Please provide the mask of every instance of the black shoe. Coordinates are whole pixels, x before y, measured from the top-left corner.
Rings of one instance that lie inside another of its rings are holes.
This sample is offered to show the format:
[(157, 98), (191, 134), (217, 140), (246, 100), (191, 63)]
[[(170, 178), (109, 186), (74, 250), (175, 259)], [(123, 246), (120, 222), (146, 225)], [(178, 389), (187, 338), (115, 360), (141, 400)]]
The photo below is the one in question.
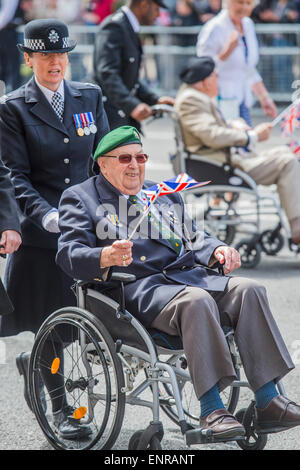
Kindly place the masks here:
[[(30, 396), (29, 389), (28, 376), (30, 357), (30, 352), (21, 352), (16, 358), (16, 364), (19, 372), (22, 377), (23, 374), (24, 380), (24, 397), (29, 408), (33, 413), (33, 409)], [(40, 376), (39, 384), (40, 390), (40, 395), (42, 407), (45, 414), (47, 407), (46, 402), (43, 382)]]
[(80, 423), (80, 420), (76, 420), (72, 416), (74, 409), (69, 406), (61, 410), (53, 413), (53, 423), (60, 438), (74, 440), (79, 439), (83, 439), (89, 436), (92, 432), (91, 428), (87, 425)]
[(23, 376), (24, 380), (24, 397), (28, 406), (31, 411), (33, 411), (29, 392), (28, 379), (28, 373), (30, 357), (30, 353), (26, 352), (21, 352), (16, 358), (16, 364), (20, 375)]

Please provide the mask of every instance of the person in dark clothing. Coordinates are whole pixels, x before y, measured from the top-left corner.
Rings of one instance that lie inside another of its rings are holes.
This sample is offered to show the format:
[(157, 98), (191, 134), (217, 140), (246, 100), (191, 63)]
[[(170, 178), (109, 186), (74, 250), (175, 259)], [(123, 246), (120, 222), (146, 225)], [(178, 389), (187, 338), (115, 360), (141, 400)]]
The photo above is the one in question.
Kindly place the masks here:
[[(55, 19), (32, 20), (26, 25), (24, 33), (24, 43), (18, 46), (23, 52), (26, 65), (33, 69), (33, 76), (25, 85), (1, 98), (0, 103), (0, 156), (11, 171), (11, 175), (21, 216), (23, 243), (19, 250), (8, 258), (5, 274), (5, 285), (15, 308), (13, 314), (0, 317), (0, 336), (11, 336), (26, 330), (36, 333), (46, 317), (60, 307), (77, 304), (71, 289), (72, 281), (55, 263), (55, 258), (59, 233), (58, 222), (58, 205), (61, 194), (65, 188), (83, 181), (88, 177), (88, 162), (97, 145), (99, 139), (109, 131), (109, 127), (103, 105), (101, 89), (97, 85), (64, 80), (64, 76), (68, 62), (68, 54), (77, 44), (69, 38), (67, 25)], [(25, 381), (25, 398), (30, 407), (27, 383), (29, 353), (21, 353), (17, 358), (17, 366)], [(57, 419), (59, 432), (67, 437), (79, 431), (69, 427), (67, 417)], [(49, 377), (42, 377), (46, 385)], [(55, 410), (59, 413), (64, 414), (64, 410)]]
[(174, 101), (172, 97), (158, 97), (139, 77), (142, 61), (142, 45), (138, 33), (140, 25), (153, 25), (159, 14), (159, 6), (164, 7), (162, 0), (130, 0), (129, 4), (108, 17), (102, 22), (96, 35), (93, 63), (93, 79), (103, 90), (105, 108), (111, 130), (122, 125), (130, 124), (140, 129), (140, 122), (152, 115), (151, 106), (157, 103), (173, 105)]

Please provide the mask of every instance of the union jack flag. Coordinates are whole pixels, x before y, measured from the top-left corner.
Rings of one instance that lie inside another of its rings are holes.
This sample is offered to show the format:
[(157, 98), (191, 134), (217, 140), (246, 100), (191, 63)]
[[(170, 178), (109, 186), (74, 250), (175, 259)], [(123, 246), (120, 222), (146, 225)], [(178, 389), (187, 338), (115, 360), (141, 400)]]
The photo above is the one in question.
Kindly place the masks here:
[(295, 128), (300, 127), (300, 105), (296, 103), (296, 105), (291, 107), (291, 108), (284, 116), (283, 121), (281, 125), (281, 131), (284, 137), (292, 134), (295, 129)]
[(288, 145), (292, 151), (298, 159), (299, 161), (300, 159), (300, 143), (294, 138), (293, 137)]
[(155, 196), (158, 192), (160, 196), (170, 194), (175, 192), (179, 192), (184, 190), (202, 186), (210, 183), (210, 181), (200, 182), (197, 181), (185, 173), (182, 173), (171, 179), (161, 182), (143, 191), (150, 197), (154, 194)]
[(188, 189), (195, 188), (205, 185), (210, 183), (211, 181), (198, 182), (185, 173), (181, 173), (175, 177), (165, 181), (159, 183), (144, 190), (148, 197), (148, 201), (145, 207), (146, 211), (152, 203), (157, 197), (177, 192), (180, 192)]

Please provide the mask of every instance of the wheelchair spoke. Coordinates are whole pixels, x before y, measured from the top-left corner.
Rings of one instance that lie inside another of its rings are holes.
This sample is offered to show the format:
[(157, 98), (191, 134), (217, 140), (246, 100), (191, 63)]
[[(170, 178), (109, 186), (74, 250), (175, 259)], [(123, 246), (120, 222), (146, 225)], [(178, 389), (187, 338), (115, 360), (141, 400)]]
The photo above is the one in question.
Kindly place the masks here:
[[(124, 385), (123, 373), (112, 341), (108, 333), (103, 331), (99, 321), (83, 312), (83, 318), (79, 317), (76, 312), (68, 314), (64, 311), (61, 315), (56, 315), (44, 327), (36, 339), (32, 353), (30, 389), (35, 413), (39, 423), (47, 438), (56, 449), (83, 449), (95, 446), (102, 448), (110, 448), (118, 435), (124, 413), (125, 399), (121, 391)], [(62, 428), (55, 415), (50, 412), (53, 405), (59, 411), (62, 421), (66, 423), (67, 427)], [(43, 395), (40, 385), (42, 380)], [(92, 354), (88, 353), (92, 347)]]

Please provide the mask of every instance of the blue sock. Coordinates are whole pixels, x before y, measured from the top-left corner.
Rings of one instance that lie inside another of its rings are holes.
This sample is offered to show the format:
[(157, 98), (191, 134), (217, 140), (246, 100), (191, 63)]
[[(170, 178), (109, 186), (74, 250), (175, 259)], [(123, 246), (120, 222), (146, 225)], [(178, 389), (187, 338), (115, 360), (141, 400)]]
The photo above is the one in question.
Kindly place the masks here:
[(273, 380), (264, 385), (255, 392), (255, 396), (256, 404), (257, 408), (263, 408), (275, 397), (279, 395), (275, 386), (275, 384)]
[(205, 418), (207, 416), (212, 412), (218, 409), (225, 409), (225, 407), (220, 397), (217, 385), (215, 385), (203, 395), (200, 398), (201, 414), (201, 418)]

